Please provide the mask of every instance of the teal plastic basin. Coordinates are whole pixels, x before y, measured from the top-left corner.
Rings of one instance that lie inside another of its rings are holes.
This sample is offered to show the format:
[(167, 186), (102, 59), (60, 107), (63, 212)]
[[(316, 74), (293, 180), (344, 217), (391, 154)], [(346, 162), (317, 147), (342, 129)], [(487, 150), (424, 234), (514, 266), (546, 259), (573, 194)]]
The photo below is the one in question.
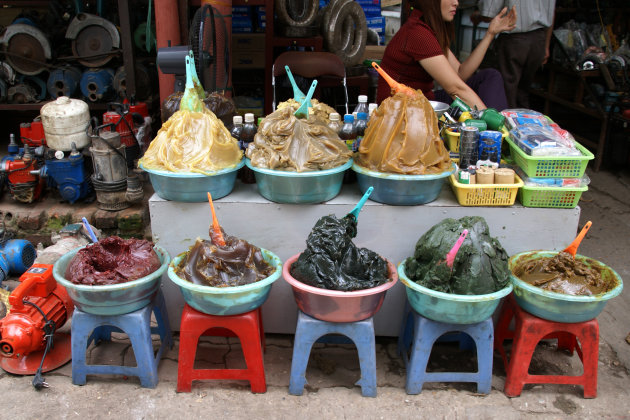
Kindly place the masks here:
[(455, 170), (455, 165), (448, 171), (439, 174), (423, 175), (406, 175), (371, 171), (354, 163), (351, 169), (356, 172), (358, 184), (362, 193), (365, 193), (370, 186), (375, 187), (369, 198), (370, 200), (391, 205), (412, 205), (425, 204), (434, 201), (439, 195), (443, 185), (446, 180)]
[(275, 269), (273, 273), (265, 279), (247, 285), (231, 287), (214, 287), (194, 284), (180, 277), (175, 273), (175, 269), (188, 252), (180, 253), (171, 263), (168, 268), (168, 276), (179, 288), (186, 303), (198, 311), (212, 315), (233, 315), (245, 313), (260, 307), (267, 299), (273, 283), (279, 278), (282, 272), (282, 262), (278, 256), (271, 252), (261, 248), (264, 259)]
[(407, 298), (412, 308), (424, 317), (441, 322), (457, 324), (471, 324), (483, 321), (491, 317), (503, 297), (507, 296), (513, 289), (511, 284), (495, 293), (480, 295), (467, 295), (451, 294), (437, 291), (421, 286), (407, 277), (405, 271), (405, 260), (398, 265), (398, 275), (401, 282), (406, 286)]
[(53, 275), (57, 282), (64, 287), (77, 308), (84, 312), (99, 315), (119, 315), (129, 313), (147, 306), (156, 294), (160, 285), (161, 277), (166, 270), (170, 261), (170, 256), (164, 249), (156, 245), (154, 249), (160, 259), (161, 265), (156, 271), (147, 276), (125, 283), (110, 285), (78, 285), (73, 283), (65, 278), (65, 271), (71, 260), (82, 247), (74, 249), (61, 257), (53, 266)]
[(603, 309), (608, 300), (619, 295), (623, 289), (623, 283), (621, 277), (610, 267), (596, 260), (578, 254), (574, 257), (588, 265), (597, 265), (601, 267), (603, 276), (617, 285), (606, 293), (592, 296), (575, 296), (544, 290), (520, 279), (513, 274), (513, 269), (524, 262), (545, 257), (554, 257), (559, 252), (551, 251), (528, 251), (513, 255), (507, 262), (512, 273), (510, 277), (514, 288), (514, 294), (517, 302), (521, 308), (530, 313), (541, 318), (557, 322), (574, 323), (587, 321), (596, 318)]
[(207, 193), (210, 192), (213, 199), (218, 199), (230, 194), (234, 187), (235, 182), (238, 170), (245, 165), (242, 159), (237, 166), (214, 172), (212, 175), (208, 175), (193, 173), (181, 173), (147, 169), (141, 163), (139, 167), (148, 173), (155, 193), (161, 198), (166, 200), (182, 202), (203, 202), (207, 201)]
[(297, 204), (318, 203), (330, 200), (338, 195), (342, 187), (344, 172), (352, 166), (352, 159), (338, 167), (321, 171), (293, 172), (259, 168), (252, 165), (250, 160), (246, 159), (246, 165), (254, 171), (258, 190), (261, 195), (268, 200), (280, 203)]

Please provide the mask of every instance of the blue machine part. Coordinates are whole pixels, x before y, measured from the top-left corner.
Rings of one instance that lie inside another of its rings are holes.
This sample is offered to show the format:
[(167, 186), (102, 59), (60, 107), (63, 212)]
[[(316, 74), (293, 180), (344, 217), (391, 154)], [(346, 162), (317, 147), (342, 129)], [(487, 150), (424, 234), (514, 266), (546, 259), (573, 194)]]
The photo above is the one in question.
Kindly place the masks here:
[(47, 88), (48, 92), (53, 99), (55, 99), (60, 96), (64, 96), (71, 97), (76, 91), (81, 79), (81, 71), (75, 67), (65, 67), (63, 68), (59, 68), (51, 71), (47, 81)]
[(46, 82), (42, 79), (40, 77), (28, 75), (22, 75), (19, 79), (20, 82), (25, 83), (31, 86), (36, 90), (37, 94), (37, 100), (41, 101), (46, 98), (47, 92)]
[(101, 69), (91, 69), (87, 70), (82, 74), (80, 82), (80, 88), (83, 95), (91, 102), (96, 102), (107, 97), (108, 93), (113, 90), (113, 86), (114, 70), (107, 68)]
[(29, 241), (22, 239), (11, 239), (0, 244), (0, 282), (11, 273), (17, 275), (23, 274), (27, 269), (31, 267), (35, 260), (36, 256), (36, 251), (34, 246)]
[(89, 176), (86, 174), (83, 157), (79, 153), (62, 159), (49, 159), (45, 161), (45, 165), (41, 170), (41, 176), (47, 177), (49, 186), (58, 189), (63, 199), (66, 200), (72, 204), (78, 200), (87, 196), (91, 191), (91, 185), (89, 182)]

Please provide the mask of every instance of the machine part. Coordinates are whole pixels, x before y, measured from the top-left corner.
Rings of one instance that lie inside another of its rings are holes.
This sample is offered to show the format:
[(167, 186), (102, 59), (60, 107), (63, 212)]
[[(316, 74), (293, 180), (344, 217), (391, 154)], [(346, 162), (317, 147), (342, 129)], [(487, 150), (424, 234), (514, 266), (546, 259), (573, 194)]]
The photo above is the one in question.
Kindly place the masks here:
[(20, 202), (27, 203), (31, 203), (39, 198), (43, 189), (43, 181), (39, 175), (39, 162), (31, 152), (29, 146), (25, 145), (22, 157), (17, 156), (12, 160), (6, 160), (2, 169), (6, 174), (7, 182), (9, 190), (13, 199)]
[[(136, 92), (135, 97), (139, 100), (147, 99), (151, 94), (151, 79), (147, 68), (139, 63), (136, 63), (135, 68), (135, 72)], [(117, 69), (112, 81), (113, 88), (119, 97), (128, 99), (126, 81), (127, 75), (124, 66), (122, 66)]]
[[(108, 111), (103, 114), (103, 125), (110, 125), (110, 130), (116, 130), (120, 135), (121, 143), (125, 145), (129, 149), (138, 146), (134, 131), (134, 124), (133, 115), (125, 104), (115, 103), (108, 103)], [(131, 150), (127, 150), (127, 155), (128, 163), (130, 158), (134, 160), (138, 156), (130, 156)]]
[[(55, 281), (52, 273), (53, 265), (45, 264), (35, 264), (19, 278), (20, 283), (13, 291), (9, 297), (10, 312), (0, 322), (0, 354), (2, 358), (0, 365), (5, 371), (17, 374), (36, 374), (33, 386), (48, 386), (38, 374), (63, 366), (71, 359), (71, 350), (69, 334), (54, 334), (56, 330), (60, 328), (70, 319), (75, 306), (64, 288)], [(52, 346), (53, 335), (55, 347)]]
[(20, 135), (22, 143), (27, 144), (32, 147), (46, 146), (45, 135), (43, 125), (39, 116), (35, 120), (30, 123), (20, 123)]
[(312, 27), (315, 22), (319, 8), (319, 0), (303, 0), (299, 1), (287, 0), (279, 0), (275, 2), (275, 9), (278, 20), (285, 26), (298, 27)]
[(122, 210), (129, 207), (130, 204), (126, 197), (127, 191), (127, 179), (120, 181), (108, 183), (97, 180), (94, 176), (91, 177), (92, 183), (96, 192), (97, 205), (101, 210), (116, 211)]
[(94, 169), (94, 178), (101, 182), (109, 183), (122, 181), (127, 179), (128, 172), (125, 151), (126, 146), (121, 143), (119, 132), (114, 131), (110, 131), (102, 130), (98, 140), (94, 139), (89, 150), (92, 157), (92, 161)]
[(114, 70), (107, 68), (102, 69), (88, 69), (83, 74), (80, 81), (80, 87), (82, 94), (91, 102), (96, 102), (107, 98), (110, 92), (113, 92), (113, 88), (112, 84), (114, 75)]
[(38, 95), (34, 87), (28, 84), (24, 83), (20, 83), (13, 86), (8, 89), (8, 93), (7, 98), (9, 103), (23, 104), (28, 103), (33, 103), (38, 102)]
[(72, 99), (65, 96), (61, 96), (54, 101), (48, 102), (41, 108), (40, 113), (43, 126), (48, 147), (55, 150), (68, 151), (72, 150), (72, 143), (74, 143), (78, 149), (82, 149), (90, 144), (90, 140), (87, 134), (86, 130), (89, 126), (90, 118), (89, 108), (87, 103), (78, 99)]
[(45, 99), (47, 95), (47, 89), (46, 82), (38, 76), (26, 76), (22, 75), (20, 78), (20, 82), (29, 85), (35, 89), (36, 95), (36, 101), (34, 102), (39, 102)]
[(40, 171), (40, 176), (47, 177), (49, 186), (58, 190), (63, 200), (67, 201), (72, 204), (81, 199), (89, 195), (92, 190), (89, 180), (89, 176), (86, 173), (84, 166), (84, 160), (81, 154), (75, 148), (68, 157), (61, 159), (47, 159), (44, 166)]
[(8, 94), (6, 82), (4, 80), (0, 79), (0, 102), (5, 102), (8, 98)]
[(142, 201), (144, 195), (141, 178), (136, 174), (131, 174), (127, 179), (127, 189), (125, 194), (125, 198), (128, 202), (133, 203), (138, 203)]
[(0, 78), (9, 84), (14, 84), (16, 79), (16, 74), (12, 67), (7, 62), (1, 61), (0, 62)]
[(0, 39), (0, 44), (3, 44), (6, 59), (13, 68), (18, 72), (27, 75), (36, 75), (47, 69), (46, 61), (51, 59), (52, 55), (50, 43), (44, 32), (34, 26), (27, 24), (11, 24), (5, 28)]
[(81, 71), (75, 67), (66, 67), (53, 70), (50, 73), (47, 82), (47, 89), (50, 96), (54, 99), (62, 96), (71, 97), (76, 92), (81, 76)]
[(323, 27), (324, 40), (329, 51), (334, 53), (339, 56), (347, 67), (355, 65), (361, 61), (366, 44), (367, 38), (367, 25), (365, 15), (360, 5), (354, 1), (350, 0), (337, 0), (328, 5), (328, 10), (324, 12)]
[(98, 16), (85, 13), (79, 13), (71, 22), (66, 32), (65, 37), (72, 40), (72, 51), (80, 63), (87, 67), (99, 67), (104, 65), (112, 59), (114, 50), (120, 48), (120, 36), (115, 25), (109, 21)]
[[(134, 43), (137, 48), (142, 51), (146, 51), (147, 39), (146, 35), (147, 23), (142, 21), (138, 26), (134, 32)], [(152, 24), (151, 33), (151, 37), (149, 43), (150, 48), (148, 52), (155, 51), (157, 43), (155, 36), (155, 28)]]
[[(0, 243), (0, 271), (4, 271), (5, 277), (10, 274), (17, 275), (21, 275), (33, 265), (36, 257), (36, 252), (35, 248), (28, 240), (22, 239), (10, 239)], [(0, 277), (0, 283), (2, 280)]]

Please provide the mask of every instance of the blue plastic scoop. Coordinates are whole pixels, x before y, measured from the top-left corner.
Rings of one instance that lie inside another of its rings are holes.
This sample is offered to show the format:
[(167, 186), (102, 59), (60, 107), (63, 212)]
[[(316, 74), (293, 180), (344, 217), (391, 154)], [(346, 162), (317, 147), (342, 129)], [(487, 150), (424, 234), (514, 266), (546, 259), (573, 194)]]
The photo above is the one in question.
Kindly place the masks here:
[(97, 237), (96, 236), (89, 223), (85, 217), (82, 217), (83, 226), (84, 226), (90, 237), (93, 243), (97, 243), (98, 241)]
[(288, 65), (285, 65), (285, 70), (288, 77), (291, 83), (293, 89), (294, 95), (294, 100), (298, 102), (298, 103), (302, 103), (304, 100), (306, 96), (299, 88), (296, 83)]
[(304, 100), (299, 108), (295, 111), (294, 115), (299, 118), (306, 118), (308, 115), (308, 109), (311, 104), (311, 99), (315, 89), (317, 85), (317, 80), (314, 80), (312, 83), (310, 88)]
[(370, 186), (366, 191), (363, 196), (359, 201), (357, 204), (348, 214), (352, 214), (355, 218), (356, 219), (358, 219), (359, 214), (363, 206), (373, 191), (374, 190), (373, 186)]

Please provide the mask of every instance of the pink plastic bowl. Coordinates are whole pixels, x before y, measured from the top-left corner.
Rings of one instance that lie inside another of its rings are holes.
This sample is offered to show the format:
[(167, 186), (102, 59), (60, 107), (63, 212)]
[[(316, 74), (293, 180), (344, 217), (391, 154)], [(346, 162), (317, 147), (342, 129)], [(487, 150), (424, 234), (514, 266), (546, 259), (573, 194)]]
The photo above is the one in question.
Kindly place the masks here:
[(353, 322), (366, 319), (374, 315), (381, 307), (387, 291), (398, 281), (397, 269), (391, 262), (387, 261), (390, 281), (382, 285), (372, 288), (349, 292), (324, 289), (309, 286), (293, 278), (290, 273), (290, 268), (301, 254), (297, 254), (286, 261), (283, 267), (283, 277), (292, 287), (296, 302), (301, 311), (310, 316), (322, 320), (332, 322)]

